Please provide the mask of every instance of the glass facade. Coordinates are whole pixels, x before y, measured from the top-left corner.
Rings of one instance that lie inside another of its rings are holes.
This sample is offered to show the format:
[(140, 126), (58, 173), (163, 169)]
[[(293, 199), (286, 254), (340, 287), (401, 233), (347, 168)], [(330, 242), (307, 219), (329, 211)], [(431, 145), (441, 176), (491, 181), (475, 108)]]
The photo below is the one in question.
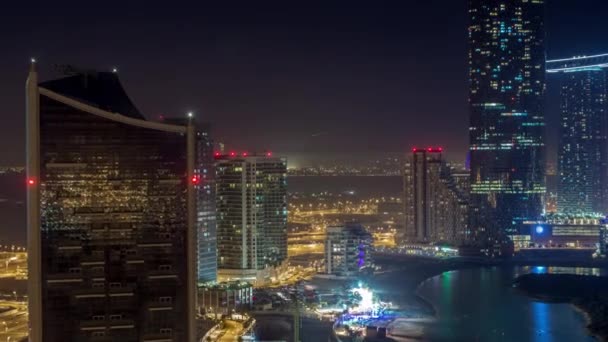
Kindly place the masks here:
[(196, 187), (197, 189), (197, 218), (198, 264), (198, 281), (203, 283), (210, 282), (215, 282), (217, 279), (217, 245), (216, 232), (215, 187), (214, 145), (210, 135), (210, 125), (206, 124), (197, 126), (197, 167), (196, 171), (200, 180)]
[(495, 245), (502, 237), (515, 231), (518, 224), (528, 218), (537, 218), (541, 213), (542, 198), (545, 191), (544, 178), (544, 127), (543, 100), (545, 88), (544, 15), (544, 0), (469, 0), (469, 70), (470, 92), (469, 96), (470, 114), (470, 152), (472, 217), (473, 231), (477, 242), (483, 245)]
[(561, 111), (560, 132), (558, 159), (558, 170), (559, 180), (557, 196), (557, 209), (559, 213), (574, 215), (582, 215), (592, 213), (605, 213), (607, 209), (606, 197), (607, 185), (607, 167), (608, 153), (606, 97), (607, 93), (605, 65), (605, 57), (575, 58), (547, 61), (547, 72), (560, 84), (560, 107)]
[[(211, 125), (208, 123), (196, 123), (196, 140), (195, 173), (196, 181), (194, 185), (196, 193), (197, 255), (197, 279), (199, 283), (211, 283), (217, 281), (217, 253), (216, 230), (215, 191), (215, 172), (214, 145), (211, 136)], [(163, 118), (163, 122), (178, 125), (187, 125), (190, 119), (180, 118)]]
[(243, 270), (247, 269), (260, 270), (268, 267), (280, 265), (287, 257), (287, 234), (286, 159), (265, 156), (250, 156), (244, 157), (222, 156), (217, 159), (216, 170), (216, 182), (218, 265), (220, 269)]
[[(185, 127), (172, 126), (175, 131), (152, 129), (139, 118), (115, 113), (136, 111), (122, 90), (115, 75), (107, 73), (79, 75), (41, 84), (39, 117), (40, 161), (40, 234), (42, 337), (42, 341), (188, 341), (189, 304), (188, 259), (188, 197), (187, 132)], [(60, 95), (86, 105), (106, 111), (105, 117), (60, 101), (56, 96), (61, 91)], [(116, 93), (123, 98), (93, 102), (99, 89), (119, 87)]]

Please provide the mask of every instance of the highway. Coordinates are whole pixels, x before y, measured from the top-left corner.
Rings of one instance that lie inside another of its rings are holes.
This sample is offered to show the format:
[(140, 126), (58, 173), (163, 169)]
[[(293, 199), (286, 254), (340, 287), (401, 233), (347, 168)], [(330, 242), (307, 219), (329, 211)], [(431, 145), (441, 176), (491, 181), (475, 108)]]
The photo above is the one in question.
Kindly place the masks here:
[(238, 341), (238, 337), (242, 334), (243, 330), (243, 324), (240, 322), (232, 320), (225, 320), (224, 323), (225, 325), (224, 334), (216, 341), (221, 342), (234, 342)]
[(0, 278), (8, 278), (25, 279), (27, 276), (27, 252), (0, 252)]
[(28, 327), (27, 302), (9, 301), (0, 301), (0, 341), (14, 341), (14, 342), (23, 340), (27, 337)]

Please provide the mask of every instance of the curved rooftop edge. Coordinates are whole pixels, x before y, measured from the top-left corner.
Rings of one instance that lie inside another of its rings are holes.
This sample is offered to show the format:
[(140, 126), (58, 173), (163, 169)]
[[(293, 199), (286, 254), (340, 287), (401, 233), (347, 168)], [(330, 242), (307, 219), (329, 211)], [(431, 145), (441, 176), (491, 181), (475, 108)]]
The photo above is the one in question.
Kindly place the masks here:
[(60, 78), (46, 81), (39, 84), (41, 87), (94, 106), (107, 111), (120, 113), (126, 116), (138, 119), (145, 119), (133, 103), (127, 94), (116, 72), (103, 72), (92, 70), (74, 70), (75, 74)]
[(572, 72), (587, 71), (598, 70), (608, 68), (608, 54), (597, 54), (599, 55), (583, 56), (576, 56), (568, 58), (549, 60), (546, 61), (546, 73)]
[(123, 114), (110, 112), (82, 102), (64, 95), (55, 92), (39, 85), (39, 93), (54, 100), (82, 111), (108, 119), (130, 125), (151, 129), (169, 132), (180, 133), (187, 133), (187, 127), (185, 126), (168, 124), (156, 122), (148, 121), (144, 119), (134, 118)]

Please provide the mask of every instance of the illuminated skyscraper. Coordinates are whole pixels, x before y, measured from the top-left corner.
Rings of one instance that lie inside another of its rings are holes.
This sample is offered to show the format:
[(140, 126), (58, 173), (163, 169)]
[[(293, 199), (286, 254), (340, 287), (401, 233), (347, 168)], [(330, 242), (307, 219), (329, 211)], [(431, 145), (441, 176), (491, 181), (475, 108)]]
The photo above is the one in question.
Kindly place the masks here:
[[(215, 172), (214, 145), (211, 135), (211, 125), (208, 123), (199, 123), (194, 120), (196, 133), (196, 150), (195, 173), (197, 180), (195, 187), (196, 191), (197, 233), (197, 265), (198, 283), (204, 283), (215, 282), (217, 279), (217, 253), (216, 230), (215, 193)], [(163, 122), (180, 125), (187, 125), (189, 120), (194, 119), (176, 118), (164, 118)]]
[(578, 57), (547, 61), (547, 72), (555, 76), (560, 85), (561, 93), (561, 118), (558, 163), (558, 173), (559, 177), (557, 209), (559, 213), (575, 215), (594, 213), (606, 213), (607, 208), (606, 199), (608, 168), (607, 113), (606, 103), (607, 89), (606, 81), (608, 64), (608, 55)]
[(26, 85), (27, 107), (28, 281), (30, 341), (195, 341), (196, 286), (195, 195), (195, 137), (193, 125), (181, 126), (146, 121), (128, 98), (115, 73), (96, 72), (76, 73), (66, 77), (38, 84), (37, 74), (33, 64)]
[(210, 124), (202, 124), (197, 127), (197, 166), (196, 171), (199, 176), (200, 181), (197, 187), (197, 222), (198, 226), (197, 230), (198, 250), (198, 278), (199, 282), (213, 282), (217, 280), (217, 238), (215, 200), (215, 172), (214, 145), (211, 135)]
[(470, 153), (472, 209), (475, 239), (481, 245), (496, 245), (506, 241), (506, 236), (516, 232), (518, 224), (527, 219), (535, 219), (541, 214), (542, 197), (545, 191), (544, 180), (544, 125), (543, 100), (545, 88), (544, 15), (544, 0), (469, 0), (469, 70), (470, 92), (469, 98), (470, 112)]
[(266, 272), (283, 263), (287, 257), (287, 223), (286, 162), (284, 158), (272, 157), (270, 153), (262, 155), (252, 155), (245, 153), (238, 156), (232, 152), (227, 155), (217, 155), (216, 160), (216, 192), (218, 263), (220, 280), (239, 279), (257, 281), (266, 276)]
[(404, 172), (404, 188), (405, 238), (406, 242), (425, 243), (450, 243), (456, 245), (462, 244), (468, 236), (468, 181), (464, 176), (468, 177), (468, 173), (454, 170), (446, 164), (442, 157), (442, 148), (414, 148), (412, 154), (406, 162)]

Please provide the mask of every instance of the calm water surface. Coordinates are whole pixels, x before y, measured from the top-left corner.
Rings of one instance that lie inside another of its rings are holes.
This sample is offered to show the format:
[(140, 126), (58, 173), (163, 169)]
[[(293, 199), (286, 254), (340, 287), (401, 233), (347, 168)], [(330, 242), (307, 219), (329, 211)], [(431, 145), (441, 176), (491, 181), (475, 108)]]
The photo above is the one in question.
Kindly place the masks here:
[(565, 273), (599, 275), (607, 275), (605, 270), (586, 268), (507, 267), (469, 269), (447, 272), (426, 281), (419, 287), (418, 293), (435, 307), (438, 318), (422, 324), (422, 340), (431, 341), (520, 341), (551, 342), (596, 341), (586, 332), (584, 316), (568, 304), (555, 304), (534, 301), (512, 289), (512, 282), (518, 275), (526, 273)]

